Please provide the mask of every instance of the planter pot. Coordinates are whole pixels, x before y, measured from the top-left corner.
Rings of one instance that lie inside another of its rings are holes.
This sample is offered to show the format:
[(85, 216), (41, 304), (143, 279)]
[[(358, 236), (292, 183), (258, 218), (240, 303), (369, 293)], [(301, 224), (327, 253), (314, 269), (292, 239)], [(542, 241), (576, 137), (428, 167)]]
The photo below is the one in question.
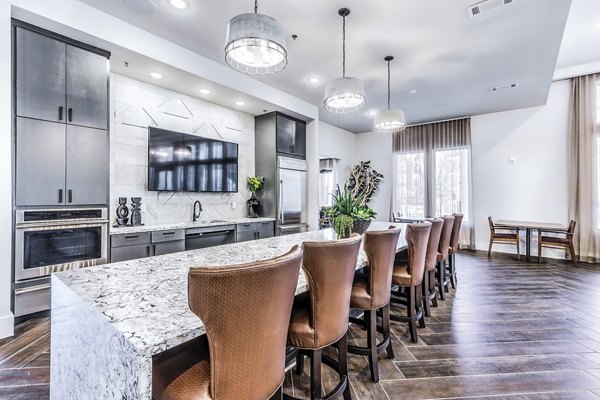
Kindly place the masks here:
[(248, 201), (247, 199), (248, 217), (251, 218), (256, 218), (260, 216), (261, 208), (261, 202), (255, 197), (255, 193), (253, 191), (251, 197)]
[(354, 220), (353, 225), (353, 232), (360, 234), (364, 234), (367, 230), (371, 224), (371, 220)]

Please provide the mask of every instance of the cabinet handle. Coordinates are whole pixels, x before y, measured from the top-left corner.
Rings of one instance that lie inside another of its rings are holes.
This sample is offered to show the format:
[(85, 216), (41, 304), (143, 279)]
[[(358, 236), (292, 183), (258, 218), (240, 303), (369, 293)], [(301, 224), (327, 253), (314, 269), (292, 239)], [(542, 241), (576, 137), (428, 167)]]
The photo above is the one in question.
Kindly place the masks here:
[(72, 203), (73, 199), (72, 201), (72, 191), (70, 188), (68, 191), (68, 203)]
[(146, 249), (146, 257), (149, 257), (150, 255), (150, 247), (152, 246), (147, 246)]
[(176, 233), (173, 231), (171, 232), (164, 232), (163, 235), (165, 236), (169, 235), (173, 235)]
[(295, 153), (295, 146), (290, 146), (290, 151), (291, 153)]
[(138, 239), (140, 237), (136, 235), (134, 236), (125, 236), (125, 239), (128, 240)]
[(60, 189), (58, 191), (58, 202), (61, 203), (63, 202), (63, 191), (64, 190)]
[(73, 110), (72, 108), (68, 108), (68, 121), (71, 122), (72, 122), (73, 114)]
[(64, 108), (63, 106), (60, 106), (58, 110), (58, 117), (61, 122), (63, 120)]

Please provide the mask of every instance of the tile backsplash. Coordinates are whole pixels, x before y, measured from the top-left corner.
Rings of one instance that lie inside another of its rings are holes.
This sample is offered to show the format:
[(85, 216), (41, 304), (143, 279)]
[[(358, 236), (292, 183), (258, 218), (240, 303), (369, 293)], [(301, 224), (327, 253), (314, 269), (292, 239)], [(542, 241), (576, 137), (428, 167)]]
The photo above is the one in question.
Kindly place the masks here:
[[(246, 216), (246, 200), (251, 196), (245, 186), (245, 177), (254, 175), (254, 117), (244, 113), (112, 73), (111, 78), (111, 157), (110, 190), (110, 218), (114, 222), (119, 197), (127, 197), (130, 205), (130, 197), (142, 197), (142, 217), (145, 224), (192, 221), (193, 203), (197, 200), (201, 201), (203, 208), (201, 219), (237, 218)], [(238, 172), (238, 193), (209, 194), (162, 192), (147, 192), (148, 132), (149, 126), (226, 141), (238, 143), (239, 147)], [(232, 209), (232, 202), (237, 207)]]

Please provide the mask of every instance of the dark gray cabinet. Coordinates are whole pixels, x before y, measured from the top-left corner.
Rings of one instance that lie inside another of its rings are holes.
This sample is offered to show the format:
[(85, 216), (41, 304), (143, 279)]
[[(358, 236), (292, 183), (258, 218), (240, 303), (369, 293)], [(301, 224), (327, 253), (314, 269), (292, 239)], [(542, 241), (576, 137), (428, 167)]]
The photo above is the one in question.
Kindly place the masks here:
[(102, 56), (67, 44), (66, 53), (67, 70), (66, 91), (66, 97), (67, 123), (77, 125), (101, 129), (107, 129), (108, 117), (108, 63), (106, 58)]
[(158, 231), (149, 233), (127, 234), (117, 234), (111, 236), (111, 249), (110, 262), (117, 262), (130, 260), (179, 252), (185, 250), (185, 234), (182, 228), (177, 230), (172, 230)]
[(66, 75), (66, 43), (17, 26), (15, 51), (16, 63), (16, 112), (17, 116), (33, 118), (56, 122), (65, 121), (66, 115), (65, 101)]
[(106, 57), (66, 43), (62, 41), (22, 27), (16, 27), (16, 112), (18, 116), (103, 129), (108, 129), (108, 63)]
[(106, 204), (108, 200), (109, 176), (107, 165), (109, 161), (109, 144), (107, 132), (103, 130), (77, 126), (67, 126), (66, 139), (66, 197), (67, 204), (79, 205), (92, 204)]
[(107, 132), (103, 130), (67, 125), (60, 123), (50, 122), (18, 117), (16, 124), (16, 200), (17, 206), (87, 205), (92, 204), (104, 204), (108, 203), (109, 173), (109, 145)]
[(274, 236), (274, 225), (273, 221), (266, 221), (262, 222), (243, 223), (237, 225), (237, 233), (236, 242), (243, 242), (253, 240), (268, 238)]
[(15, 126), (16, 158), (15, 162), (16, 206), (91, 205), (103, 205), (108, 203), (109, 179), (108, 93), (108, 53), (17, 21), (14, 29), (16, 122)]
[(16, 127), (19, 133), (16, 138), (16, 203), (20, 206), (45, 205), (59, 205), (65, 202), (65, 124), (42, 121), (25, 118), (17, 118)]
[(306, 122), (292, 118), (279, 113), (277, 113), (276, 122), (276, 145), (278, 153), (305, 158), (306, 154)]
[(236, 229), (235, 225), (224, 225), (221, 226), (190, 228), (186, 229), (185, 240), (185, 250), (193, 250), (211, 247), (233, 243), (237, 240), (235, 235)]

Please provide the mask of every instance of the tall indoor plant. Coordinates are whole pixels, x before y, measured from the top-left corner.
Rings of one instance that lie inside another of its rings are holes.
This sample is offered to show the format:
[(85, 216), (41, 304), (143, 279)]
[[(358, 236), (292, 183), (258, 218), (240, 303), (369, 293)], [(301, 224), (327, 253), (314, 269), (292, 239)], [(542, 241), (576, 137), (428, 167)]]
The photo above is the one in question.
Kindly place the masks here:
[(370, 224), (371, 220), (376, 214), (369, 204), (373, 196), (379, 188), (383, 175), (372, 168), (370, 161), (362, 161), (352, 166), (342, 192), (339, 185), (332, 195), (333, 199), (333, 204), (328, 213), (333, 223), (334, 228), (339, 238), (349, 237), (352, 232), (363, 233), (367, 230)]

